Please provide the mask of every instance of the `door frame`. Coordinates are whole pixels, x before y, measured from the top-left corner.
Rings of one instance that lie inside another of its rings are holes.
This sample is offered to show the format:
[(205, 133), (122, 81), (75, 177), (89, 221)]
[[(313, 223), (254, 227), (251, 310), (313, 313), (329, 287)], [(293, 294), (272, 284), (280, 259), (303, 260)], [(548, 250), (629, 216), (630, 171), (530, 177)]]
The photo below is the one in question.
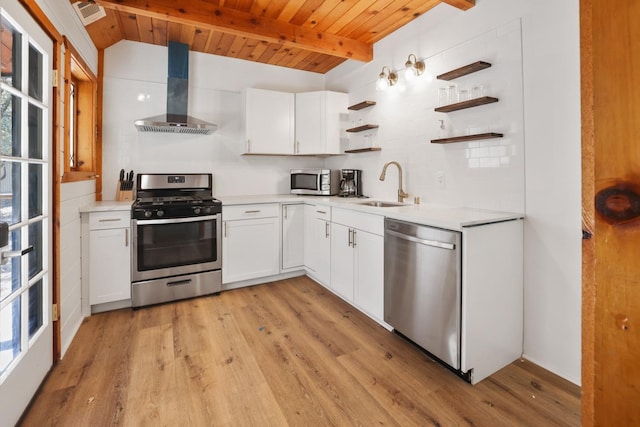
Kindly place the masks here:
[(637, 350), (640, 346), (640, 331), (637, 327), (640, 316), (640, 266), (635, 255), (640, 239), (640, 172), (637, 168), (640, 159), (635, 138), (640, 130), (640, 119), (634, 116), (640, 107), (640, 56), (636, 53), (640, 45), (639, 34), (634, 25), (640, 14), (640, 9), (629, 2), (600, 0), (582, 0), (580, 4), (582, 144), (582, 222), (583, 226), (582, 299), (582, 425), (588, 427), (599, 425), (636, 425), (640, 419), (640, 408), (637, 404), (639, 392), (634, 386), (640, 383), (640, 368), (637, 363)]

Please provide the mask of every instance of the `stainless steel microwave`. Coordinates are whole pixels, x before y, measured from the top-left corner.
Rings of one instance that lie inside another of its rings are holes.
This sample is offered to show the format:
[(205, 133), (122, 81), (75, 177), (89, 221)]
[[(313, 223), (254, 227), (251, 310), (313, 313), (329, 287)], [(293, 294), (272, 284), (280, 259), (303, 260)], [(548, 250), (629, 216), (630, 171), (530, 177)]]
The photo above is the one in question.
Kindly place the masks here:
[(290, 172), (290, 182), (291, 194), (306, 195), (317, 195), (328, 196), (337, 194), (339, 192), (340, 176), (340, 170), (320, 169), (292, 169)]

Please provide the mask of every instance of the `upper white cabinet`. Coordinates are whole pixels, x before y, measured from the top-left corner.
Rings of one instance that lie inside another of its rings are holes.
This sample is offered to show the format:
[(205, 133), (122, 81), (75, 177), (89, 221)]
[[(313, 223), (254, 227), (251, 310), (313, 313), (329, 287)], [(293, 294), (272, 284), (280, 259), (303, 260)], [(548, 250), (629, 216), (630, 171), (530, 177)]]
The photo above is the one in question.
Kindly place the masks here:
[(346, 116), (346, 112), (348, 101), (348, 95), (344, 93), (325, 91), (314, 91), (316, 92), (296, 93), (295, 98), (295, 128), (296, 154), (305, 155), (319, 154), (323, 155), (330, 154), (341, 154), (340, 140), (344, 127), (342, 118)]
[(341, 154), (340, 147), (341, 132), (345, 127), (342, 120), (346, 118), (348, 96), (344, 93), (325, 91), (306, 92), (297, 94), (260, 89), (248, 88), (245, 93), (246, 154), (314, 155)]
[(222, 243), (223, 255), (223, 284), (269, 276), (279, 274), (279, 247), (280, 243), (279, 224), (279, 203), (266, 204), (223, 206), (223, 239)]
[(246, 154), (294, 154), (294, 129), (295, 99), (294, 94), (283, 92), (251, 88), (246, 88), (245, 94)]
[(301, 269), (304, 264), (304, 236), (305, 214), (305, 204), (282, 204), (282, 270)]

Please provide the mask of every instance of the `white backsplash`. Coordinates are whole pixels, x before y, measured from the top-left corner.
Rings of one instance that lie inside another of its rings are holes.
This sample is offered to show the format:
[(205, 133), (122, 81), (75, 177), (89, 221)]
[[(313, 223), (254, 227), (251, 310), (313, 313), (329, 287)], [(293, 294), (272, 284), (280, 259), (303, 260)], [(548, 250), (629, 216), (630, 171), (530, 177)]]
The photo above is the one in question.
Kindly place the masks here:
[[(384, 182), (380, 182), (378, 178), (385, 161), (399, 160), (404, 172), (404, 190), (410, 193), (412, 201), (417, 195), (423, 202), (509, 211), (524, 212), (524, 157), (521, 32), (519, 20), (424, 59), (427, 71), (412, 84), (406, 83), (402, 77), (397, 85), (384, 92), (375, 90), (375, 81), (370, 74), (363, 84), (357, 73), (331, 84), (349, 89), (351, 105), (366, 100), (377, 101), (376, 106), (350, 113), (350, 124), (370, 123), (379, 125), (379, 129), (355, 134), (349, 140), (349, 149), (375, 145), (382, 151), (355, 154), (328, 160), (327, 165), (333, 168), (353, 167), (363, 169), (363, 189), (365, 194), (377, 198), (392, 199), (396, 197), (398, 179), (396, 172), (390, 170)], [(435, 112), (433, 108), (438, 107), (438, 88), (453, 85), (470, 90), (475, 86), (483, 86), (488, 95), (500, 98), (498, 103), (448, 113)], [(492, 67), (448, 82), (435, 79), (437, 75), (479, 60), (490, 62)], [(504, 133), (504, 138), (448, 144), (431, 144), (432, 139), (486, 132)], [(440, 119), (446, 127), (442, 131)]]

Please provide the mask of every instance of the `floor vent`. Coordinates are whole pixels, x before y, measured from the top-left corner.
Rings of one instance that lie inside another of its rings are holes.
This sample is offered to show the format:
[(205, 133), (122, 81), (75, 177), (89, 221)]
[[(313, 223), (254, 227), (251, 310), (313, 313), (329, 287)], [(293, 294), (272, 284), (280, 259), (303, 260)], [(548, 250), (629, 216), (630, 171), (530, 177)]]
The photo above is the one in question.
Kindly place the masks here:
[(84, 26), (86, 26), (98, 20), (106, 15), (104, 8), (92, 2), (77, 2), (72, 4), (74, 8)]

